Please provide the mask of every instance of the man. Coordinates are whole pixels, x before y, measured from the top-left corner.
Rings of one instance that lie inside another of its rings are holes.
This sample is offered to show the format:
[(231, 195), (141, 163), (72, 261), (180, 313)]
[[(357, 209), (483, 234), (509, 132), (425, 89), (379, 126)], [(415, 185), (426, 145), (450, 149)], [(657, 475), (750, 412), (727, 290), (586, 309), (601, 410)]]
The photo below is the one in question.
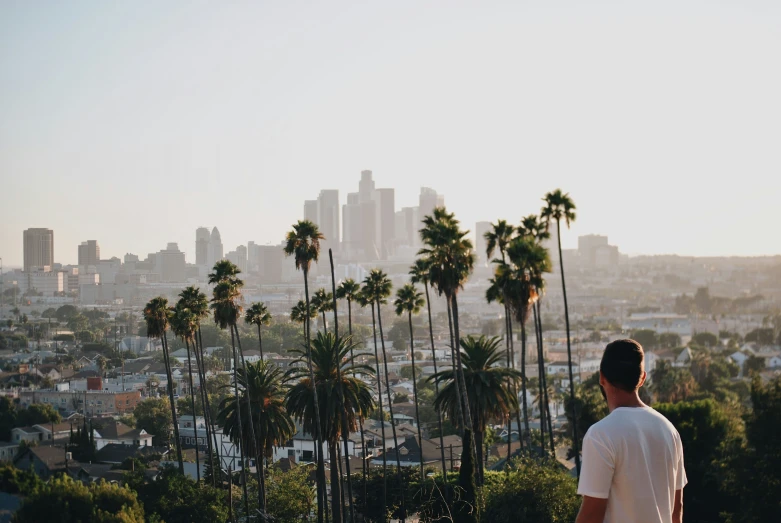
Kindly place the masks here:
[(680, 436), (672, 424), (663, 416), (642, 402), (637, 392), (646, 380), (643, 348), (635, 340), (617, 340), (607, 345), (600, 364), (600, 384), (611, 414), (589, 428), (583, 440), (582, 451), (582, 468), (578, 489), (584, 500), (575, 523), (682, 523), (682, 490), (687, 481), (683, 463), (683, 451)]

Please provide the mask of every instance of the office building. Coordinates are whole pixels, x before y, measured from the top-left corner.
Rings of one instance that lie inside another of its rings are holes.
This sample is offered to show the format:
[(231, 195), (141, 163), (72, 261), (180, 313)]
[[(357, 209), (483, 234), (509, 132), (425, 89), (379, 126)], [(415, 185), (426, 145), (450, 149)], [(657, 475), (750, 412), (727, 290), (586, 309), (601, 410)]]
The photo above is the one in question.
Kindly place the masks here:
[(239, 268), (240, 272), (247, 272), (248, 258), (248, 251), (246, 246), (239, 245), (236, 250), (228, 252), (225, 256), (226, 259), (230, 261)]
[(207, 227), (199, 227), (196, 231), (196, 265), (201, 266), (206, 266), (209, 259), (210, 233)]
[(431, 215), (435, 207), (444, 207), (445, 203), (443, 195), (440, 195), (433, 189), (425, 187), (421, 187), (419, 198), (419, 217), (421, 221), (427, 216)]
[(619, 252), (617, 247), (609, 245), (607, 236), (597, 235), (591, 235), (579, 236), (578, 241), (578, 256), (580, 260), (584, 265), (596, 267), (603, 267), (614, 266), (619, 263)]
[(186, 271), (185, 254), (178, 249), (178, 243), (167, 243), (167, 248), (156, 253), (155, 262), (155, 271), (159, 276), (161, 282), (182, 282), (186, 281)]
[(31, 228), (23, 231), (23, 265), (24, 271), (28, 271), (33, 267), (52, 267), (54, 264), (53, 230), (44, 228)]
[(347, 202), (343, 207), (342, 220), (342, 251), (346, 259), (353, 261), (364, 261), (385, 260), (395, 252), (396, 234), (395, 189), (376, 189), (371, 170), (363, 170), (361, 174), (358, 193), (348, 193)]
[(100, 258), (100, 249), (96, 240), (89, 240), (81, 243), (78, 247), (78, 266), (96, 266)]
[(216, 226), (211, 230), (207, 260), (207, 265), (209, 268), (213, 267), (216, 262), (224, 258), (223, 251), (223, 246), (220, 234)]

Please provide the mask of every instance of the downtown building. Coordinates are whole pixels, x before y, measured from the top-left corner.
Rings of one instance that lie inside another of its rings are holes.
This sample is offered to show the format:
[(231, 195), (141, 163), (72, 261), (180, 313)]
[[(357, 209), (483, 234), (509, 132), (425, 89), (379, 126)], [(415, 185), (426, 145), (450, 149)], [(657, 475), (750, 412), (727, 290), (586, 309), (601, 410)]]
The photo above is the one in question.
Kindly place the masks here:
[(44, 228), (31, 228), (23, 231), (23, 269), (26, 273), (34, 267), (52, 267), (54, 264), (54, 259), (53, 230)]
[(386, 260), (395, 253), (396, 225), (395, 200), (395, 190), (391, 188), (384, 188), (376, 189), (371, 170), (363, 170), (361, 174), (358, 193), (347, 193), (347, 203), (342, 207), (343, 218), (342, 253), (347, 259), (355, 261), (365, 261)]

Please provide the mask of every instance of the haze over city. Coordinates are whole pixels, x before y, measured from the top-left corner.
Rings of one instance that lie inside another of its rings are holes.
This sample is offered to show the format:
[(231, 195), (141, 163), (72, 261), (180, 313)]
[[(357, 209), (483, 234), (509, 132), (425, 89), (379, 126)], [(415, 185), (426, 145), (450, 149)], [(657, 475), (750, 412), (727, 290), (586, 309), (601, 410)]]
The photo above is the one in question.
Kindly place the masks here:
[(781, 238), (772, 227), (781, 222), (781, 2), (707, 0), (512, 2), (493, 0), (270, 2), (7, 0), (0, 2), (0, 523), (150, 523), (315, 523), (754, 523), (781, 522), (781, 327)]
[(781, 253), (781, 238), (763, 234), (763, 226), (781, 219), (775, 199), (781, 186), (781, 159), (775, 149), (781, 141), (781, 70), (769, 64), (779, 63), (778, 2), (750, 1), (737, 3), (678, 2), (533, 5), (496, 3), (355, 4), (342, 2), (233, 5), (74, 2), (38, 4), (6, 1), (0, 9), (0, 184), (5, 198), (0, 210), (0, 252), (7, 266), (21, 266), (20, 234), (28, 227), (56, 228), (55, 249), (62, 263), (76, 263), (75, 244), (97, 237), (106, 256), (153, 252), (175, 241), (193, 261), (192, 230), (201, 225), (220, 226), (226, 248), (249, 242), (279, 243), (290, 223), (302, 217), (301, 200), (316, 198), (320, 189), (339, 189), (343, 203), (361, 170), (371, 169), (380, 186), (396, 188), (396, 208), (414, 205), (421, 185), (436, 188), (466, 226), (539, 209), (544, 191), (563, 186), (578, 201), (579, 219), (563, 237), (565, 247), (574, 247), (577, 235), (604, 233), (626, 253), (677, 253), (689, 255), (753, 255)]

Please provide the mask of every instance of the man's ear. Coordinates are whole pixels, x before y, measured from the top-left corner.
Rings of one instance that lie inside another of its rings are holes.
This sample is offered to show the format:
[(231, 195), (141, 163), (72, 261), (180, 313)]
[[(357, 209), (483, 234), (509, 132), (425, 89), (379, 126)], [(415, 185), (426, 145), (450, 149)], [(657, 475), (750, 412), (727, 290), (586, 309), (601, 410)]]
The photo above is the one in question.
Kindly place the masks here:
[(607, 381), (604, 376), (600, 369), (599, 374), (599, 384), (603, 387), (605, 387), (607, 385)]
[(643, 386), (647, 378), (647, 372), (644, 371), (642, 374), (639, 385), (638, 384), (638, 389)]

